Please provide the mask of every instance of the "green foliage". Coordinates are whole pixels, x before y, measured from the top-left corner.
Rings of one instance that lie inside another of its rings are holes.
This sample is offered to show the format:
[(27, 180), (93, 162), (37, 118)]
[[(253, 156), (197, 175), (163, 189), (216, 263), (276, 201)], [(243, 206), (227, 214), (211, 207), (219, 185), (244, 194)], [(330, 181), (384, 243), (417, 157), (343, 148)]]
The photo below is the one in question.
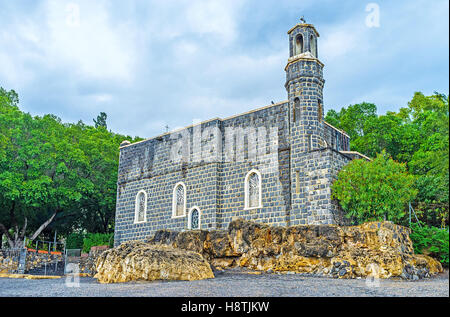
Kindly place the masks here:
[(401, 164), (394, 161), (383, 151), (373, 161), (359, 160), (354, 160), (344, 167), (338, 174), (338, 179), (332, 184), (332, 197), (338, 200), (346, 214), (346, 216), (359, 223), (367, 221), (379, 221), (386, 220), (398, 223), (404, 223), (406, 219), (406, 209), (408, 202), (412, 200), (418, 192), (413, 188), (414, 178), (407, 172), (405, 164)]
[(97, 120), (93, 119), (95, 126), (95, 128), (104, 127), (106, 130), (107, 126), (106, 120), (107, 118), (107, 114), (104, 112), (99, 112), (101, 113), (97, 116)]
[(346, 130), (351, 137), (351, 149), (372, 157), (384, 151), (396, 161), (406, 164), (408, 172), (414, 176), (414, 186), (419, 191), (413, 205), (421, 220), (430, 225), (443, 227), (448, 226), (449, 210), (449, 110), (448, 96), (437, 93), (431, 96), (425, 96), (421, 93), (417, 92), (407, 106), (402, 108), (397, 112), (388, 112), (384, 115), (376, 115), (376, 108), (373, 104), (363, 103), (343, 108), (338, 112), (332, 109), (328, 112), (325, 120), (338, 128)]
[(111, 247), (113, 246), (113, 235), (112, 233), (108, 234), (102, 233), (88, 233), (83, 240), (83, 247), (82, 251), (86, 253), (88, 253), (93, 246), (98, 246), (107, 245)]
[[(8, 92), (0, 87), (0, 232), (6, 234), (9, 240), (22, 241), (24, 234), (30, 237), (42, 224), (56, 215), (42, 233), (42, 240), (46, 236), (51, 239), (55, 230), (63, 236), (75, 231), (99, 232), (108, 233), (113, 231), (119, 154), (119, 145), (125, 139), (134, 142), (140, 139), (109, 132), (106, 128), (106, 113), (101, 113), (95, 121), (96, 127), (86, 125), (81, 121), (75, 124), (62, 123), (55, 115), (33, 116), (18, 109), (18, 95), (12, 90)], [(26, 233), (21, 230), (27, 222)]]
[(85, 236), (86, 235), (82, 233), (72, 232), (74, 233), (70, 233), (66, 238), (66, 248), (69, 249), (82, 249)]
[(421, 227), (416, 223), (411, 223), (411, 232), (410, 237), (413, 243), (415, 253), (428, 255), (433, 257), (439, 259), (443, 266), (449, 267), (449, 232), (446, 230), (434, 227), (423, 226)]
[(327, 114), (325, 120), (329, 123), (339, 128), (344, 130), (350, 136), (352, 140), (362, 136), (365, 134), (365, 122), (370, 119), (377, 117), (376, 111), (377, 111), (376, 105), (369, 103), (362, 103), (360, 104), (351, 105), (347, 108), (343, 107), (339, 113), (334, 110), (330, 110)]

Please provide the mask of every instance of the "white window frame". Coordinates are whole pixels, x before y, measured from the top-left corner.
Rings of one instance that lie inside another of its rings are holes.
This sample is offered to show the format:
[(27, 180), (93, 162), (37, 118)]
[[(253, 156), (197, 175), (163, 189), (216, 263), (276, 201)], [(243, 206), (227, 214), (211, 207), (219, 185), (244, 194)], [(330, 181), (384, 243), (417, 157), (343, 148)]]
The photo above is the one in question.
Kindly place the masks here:
[(188, 213), (188, 229), (191, 230), (192, 230), (191, 217), (193, 211), (196, 210), (198, 211), (199, 215), (198, 224), (199, 222), (198, 229), (195, 230), (200, 230), (201, 228), (201, 219), (202, 213), (199, 207), (197, 206), (191, 207)]
[[(187, 195), (186, 185), (182, 182), (177, 182), (179, 183), (176, 183), (173, 189), (172, 202), (172, 218), (179, 218), (186, 217), (186, 207), (187, 203), (186, 199)], [(176, 213), (176, 190), (180, 185), (183, 186), (184, 192), (184, 198), (183, 215), (177, 216)]]
[[(134, 223), (136, 224), (141, 223), (145, 223), (147, 220), (147, 201), (148, 197), (146, 192), (145, 190), (141, 190), (136, 194), (135, 201), (135, 210)], [(139, 207), (138, 199), (141, 193), (143, 193), (145, 198), (144, 211), (144, 220), (142, 221), (138, 221)]]
[[(244, 187), (245, 192), (244, 203), (244, 210), (249, 210), (258, 209), (263, 207), (262, 202), (262, 178), (261, 174), (258, 170), (254, 169), (252, 169), (252, 170), (248, 172), (245, 178), (245, 183)], [(259, 186), (259, 202), (258, 206), (254, 207), (249, 207), (249, 177), (254, 173), (258, 174)]]

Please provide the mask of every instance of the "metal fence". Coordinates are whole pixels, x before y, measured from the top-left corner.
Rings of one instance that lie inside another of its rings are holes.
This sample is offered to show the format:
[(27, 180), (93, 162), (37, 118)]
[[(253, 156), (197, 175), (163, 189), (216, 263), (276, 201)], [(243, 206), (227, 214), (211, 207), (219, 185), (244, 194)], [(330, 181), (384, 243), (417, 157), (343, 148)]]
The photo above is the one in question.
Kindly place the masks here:
[(60, 242), (52, 241), (45, 241), (39, 240), (31, 241), (25, 238), (23, 244), (24, 247), (16, 248), (0, 249), (0, 272), (13, 273), (41, 275), (60, 275), (64, 274), (65, 264), (65, 244)]
[(74, 272), (74, 268), (79, 268), (80, 263), (81, 259), (81, 249), (66, 249), (65, 252), (64, 260), (65, 264), (64, 269), (64, 274), (73, 273), (77, 273), (75, 272)]
[(0, 271), (5, 271), (8, 273), (25, 273), (26, 267), (27, 249), (23, 248), (12, 248), (8, 249), (0, 249)]
[(30, 262), (27, 266), (27, 273), (42, 275), (60, 275), (64, 274), (65, 260), (64, 253), (65, 255), (65, 244), (60, 242), (38, 240), (30, 241), (26, 239), (24, 242), (27, 247), (28, 256), (26, 260)]

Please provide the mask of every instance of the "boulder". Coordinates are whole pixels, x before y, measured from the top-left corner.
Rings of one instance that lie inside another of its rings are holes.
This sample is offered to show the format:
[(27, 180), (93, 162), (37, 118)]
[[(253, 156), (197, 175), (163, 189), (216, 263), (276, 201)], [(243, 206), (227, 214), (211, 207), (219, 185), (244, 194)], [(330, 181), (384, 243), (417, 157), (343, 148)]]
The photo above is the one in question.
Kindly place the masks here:
[(100, 254), (96, 261), (96, 273), (94, 277), (101, 283), (108, 283), (123, 282), (141, 280), (151, 281), (156, 280), (198, 280), (210, 278), (215, 278), (209, 264), (199, 253), (178, 249), (165, 245), (153, 245), (148, 243), (136, 241), (128, 241), (115, 248), (107, 250)]

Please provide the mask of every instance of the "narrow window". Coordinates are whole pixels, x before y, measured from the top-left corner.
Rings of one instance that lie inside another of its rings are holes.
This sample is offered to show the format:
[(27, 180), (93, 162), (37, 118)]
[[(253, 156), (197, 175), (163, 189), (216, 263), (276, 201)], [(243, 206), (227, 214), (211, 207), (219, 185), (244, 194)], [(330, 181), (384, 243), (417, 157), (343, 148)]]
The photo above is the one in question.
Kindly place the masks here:
[(134, 222), (137, 223), (145, 222), (146, 220), (147, 199), (147, 197), (146, 192), (142, 190), (143, 191), (139, 191), (136, 197), (135, 204), (135, 218)]
[(195, 207), (194, 207), (189, 211), (188, 228), (191, 230), (199, 230), (200, 228), (200, 212), (199, 208)]
[(318, 100), (318, 118), (319, 122), (322, 122), (323, 112), (323, 107), (322, 102), (319, 98)]
[(295, 55), (299, 55), (299, 54), (303, 53), (303, 37), (300, 33), (296, 38), (295, 45)]
[(296, 122), (300, 120), (300, 100), (298, 97), (294, 99), (294, 106), (293, 117), (293, 121)]
[(307, 139), (308, 151), (311, 151), (312, 149), (312, 134), (308, 134)]
[(310, 37), (310, 50), (311, 54), (315, 57), (317, 57), (316, 45), (316, 41), (314, 36), (312, 34)]
[(296, 193), (299, 194), (300, 192), (300, 175), (299, 171), (296, 171)]
[(256, 170), (252, 170), (246, 175), (245, 182), (245, 209), (262, 208), (261, 183), (261, 176), (260, 172)]
[(173, 195), (173, 206), (172, 217), (181, 217), (185, 216), (186, 204), (186, 188), (184, 184), (182, 183), (177, 183), (174, 188)]

